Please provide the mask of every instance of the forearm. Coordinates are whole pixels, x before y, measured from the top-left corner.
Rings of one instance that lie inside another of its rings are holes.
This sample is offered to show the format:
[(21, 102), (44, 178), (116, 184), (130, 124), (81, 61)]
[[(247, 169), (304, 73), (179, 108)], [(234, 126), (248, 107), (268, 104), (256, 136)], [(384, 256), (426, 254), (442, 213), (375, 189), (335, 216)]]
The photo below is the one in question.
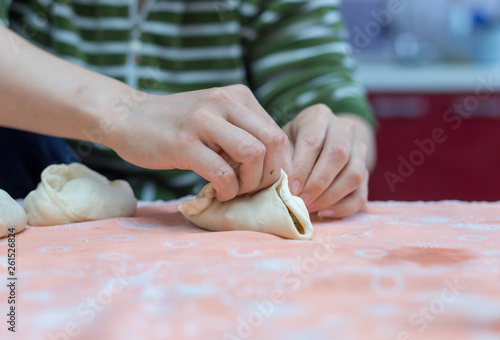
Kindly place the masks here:
[(340, 113), (336, 115), (349, 119), (354, 125), (355, 137), (366, 145), (367, 149), (366, 161), (366, 165), (369, 171), (372, 172), (374, 168), (376, 163), (377, 153), (375, 133), (373, 128), (366, 120), (362, 118), (358, 115), (350, 113)]
[[(110, 116), (113, 102), (125, 93), (130, 93), (131, 89), (127, 85), (115, 80), (90, 71), (60, 59), (34, 46), (4, 27), (0, 26), (0, 67), (1, 71), (0, 86), (0, 126), (66, 138), (95, 141), (89, 132), (99, 127), (103, 117), (114, 118)], [(99, 142), (104, 145), (108, 144), (106, 137)]]

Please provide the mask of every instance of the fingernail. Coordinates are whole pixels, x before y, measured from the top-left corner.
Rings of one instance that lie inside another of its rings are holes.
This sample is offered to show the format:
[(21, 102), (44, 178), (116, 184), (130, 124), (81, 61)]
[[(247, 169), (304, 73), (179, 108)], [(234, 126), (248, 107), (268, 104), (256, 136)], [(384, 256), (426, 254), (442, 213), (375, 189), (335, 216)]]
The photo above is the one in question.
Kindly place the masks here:
[(333, 210), (326, 209), (318, 212), (318, 216), (324, 218), (333, 218), (335, 215)]
[(300, 182), (298, 180), (294, 180), (292, 185), (292, 189), (291, 191), (293, 195), (297, 195), (299, 192), (300, 186)]
[(310, 199), (310, 196), (306, 193), (304, 193), (299, 196), (302, 200), (303, 200), (306, 205), (306, 207)]

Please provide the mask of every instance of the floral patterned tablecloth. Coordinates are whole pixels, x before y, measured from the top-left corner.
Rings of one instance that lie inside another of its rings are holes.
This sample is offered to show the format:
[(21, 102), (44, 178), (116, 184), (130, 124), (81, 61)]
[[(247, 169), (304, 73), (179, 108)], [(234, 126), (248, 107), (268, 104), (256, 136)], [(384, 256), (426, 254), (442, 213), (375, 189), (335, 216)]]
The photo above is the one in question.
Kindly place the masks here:
[(500, 339), (500, 203), (447, 202), (371, 202), (363, 212), (341, 220), (314, 221), (314, 235), (311, 241), (293, 241), (262, 233), (238, 231), (214, 233), (199, 229), (188, 223), (176, 209), (176, 202), (159, 202), (141, 205), (135, 217), (113, 219), (49, 227), (30, 227), (16, 236), (16, 333), (8, 332), (9, 294), (7, 268), (7, 239), (0, 240), (0, 339), (338, 339), (464, 339), (485, 340)]

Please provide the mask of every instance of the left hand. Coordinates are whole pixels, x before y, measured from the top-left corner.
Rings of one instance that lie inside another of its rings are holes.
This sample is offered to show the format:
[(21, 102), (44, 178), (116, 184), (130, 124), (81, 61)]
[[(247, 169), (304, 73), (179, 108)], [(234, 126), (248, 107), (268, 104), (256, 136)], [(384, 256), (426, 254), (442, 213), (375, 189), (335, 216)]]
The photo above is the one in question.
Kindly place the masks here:
[[(368, 184), (369, 172), (367, 168), (367, 148), (366, 141), (372, 139), (359, 137), (356, 132), (356, 124), (360, 122), (349, 118), (336, 116), (326, 105), (318, 104), (305, 109), (283, 128), (290, 141), (290, 150), (293, 156), (293, 172), (290, 184), (292, 194), (301, 196), (310, 212), (318, 212), (318, 217), (335, 218), (344, 217), (354, 213), (365, 207), (368, 196)], [(374, 134), (370, 129), (362, 129), (365, 133)]]

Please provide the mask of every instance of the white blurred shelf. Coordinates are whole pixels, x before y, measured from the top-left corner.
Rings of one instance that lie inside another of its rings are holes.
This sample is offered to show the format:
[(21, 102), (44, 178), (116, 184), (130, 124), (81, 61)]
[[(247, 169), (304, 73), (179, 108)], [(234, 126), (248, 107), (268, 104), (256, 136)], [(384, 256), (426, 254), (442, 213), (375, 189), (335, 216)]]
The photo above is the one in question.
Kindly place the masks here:
[(424, 66), (406, 66), (394, 63), (375, 63), (359, 62), (356, 79), (367, 88), (369, 92), (414, 92), (437, 93), (464, 92), (473, 92), (480, 86), (485, 91), (485, 85), (480, 84), (485, 83), (496, 91), (500, 92), (500, 65), (469, 65), (447, 64), (436, 64)]

